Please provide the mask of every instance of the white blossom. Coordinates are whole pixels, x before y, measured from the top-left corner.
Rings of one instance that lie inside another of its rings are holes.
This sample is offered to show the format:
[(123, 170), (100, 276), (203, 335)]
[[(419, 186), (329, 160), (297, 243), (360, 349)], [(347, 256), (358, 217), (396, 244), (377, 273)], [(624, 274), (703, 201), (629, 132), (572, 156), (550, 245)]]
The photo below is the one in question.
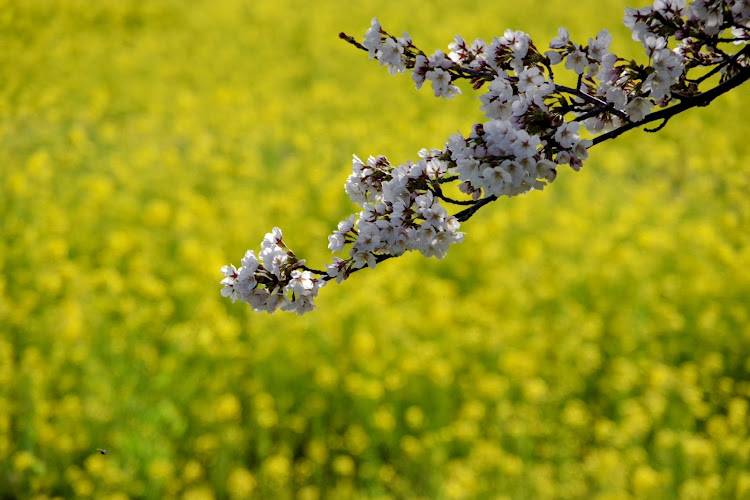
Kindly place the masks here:
[(627, 104), (625, 111), (632, 122), (636, 122), (640, 121), (648, 115), (654, 105), (649, 100), (642, 97), (636, 97)]
[(601, 62), (604, 56), (609, 53), (608, 49), (613, 39), (612, 35), (605, 28), (597, 35), (596, 39), (589, 39), (588, 51), (588, 56), (593, 60)]
[(566, 69), (570, 70), (578, 74), (583, 74), (588, 64), (588, 60), (585, 53), (579, 48), (577, 48), (567, 56), (565, 64)]
[(567, 29), (563, 27), (558, 27), (558, 36), (556, 37), (550, 42), (549, 47), (553, 49), (561, 49), (565, 48), (568, 43), (570, 42), (570, 38), (569, 33)]
[(502, 166), (497, 166), (493, 167), (487, 166), (482, 172), (482, 186), (489, 195), (501, 196), (506, 186), (511, 184), (513, 180), (509, 172)]
[(381, 31), (381, 26), (377, 18), (373, 18), (371, 22), (371, 26), (366, 33), (363, 45), (368, 50), (370, 59), (375, 58), (377, 50), (380, 46), (382, 38)]
[(537, 88), (544, 83), (545, 79), (544, 75), (541, 72), (538, 67), (532, 67), (522, 71), (518, 76), (518, 89), (519, 93), (528, 91), (527, 89)]
[(566, 122), (556, 129), (554, 138), (560, 145), (563, 149), (571, 149), (579, 142), (579, 136), (580, 122)]
[(537, 148), (542, 143), (538, 136), (529, 134), (524, 130), (518, 130), (516, 136), (511, 146), (512, 146), (513, 154), (518, 158), (524, 158), (536, 154)]
[(435, 68), (436, 69), (431, 70), (426, 73), (426, 79), (431, 81), (431, 82), (435, 97), (443, 97), (448, 99), (452, 98), (461, 93), (460, 89), (454, 85), (451, 84), (451, 74), (447, 71), (439, 67)]
[(403, 58), (404, 46), (391, 38), (387, 38), (380, 46), (378, 50), (378, 58), (382, 66), (383, 65), (387, 65), (391, 74), (400, 73), (406, 71), (406, 63)]
[(553, 65), (559, 64), (563, 59), (563, 55), (561, 53), (554, 51), (547, 51), (546, 50), (545, 55), (550, 60), (550, 64)]

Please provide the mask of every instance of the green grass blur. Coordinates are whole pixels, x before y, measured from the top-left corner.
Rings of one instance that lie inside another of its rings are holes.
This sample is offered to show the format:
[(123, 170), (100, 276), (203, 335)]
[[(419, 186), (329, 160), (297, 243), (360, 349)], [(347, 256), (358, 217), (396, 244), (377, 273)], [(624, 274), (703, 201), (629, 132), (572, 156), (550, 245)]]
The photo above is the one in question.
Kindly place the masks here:
[(238, 259), (275, 225), (283, 228), (286, 242), (315, 268), (330, 261), (326, 237), (354, 208), (342, 190), (354, 155), (384, 154), (398, 164), (480, 120), (479, 102), (469, 89), (453, 101), (435, 100), (428, 89), (416, 92), (409, 77), (395, 77), (337, 37), (341, 30), (360, 38), (375, 15), (390, 32), (408, 31), (426, 52), (446, 47), (455, 33), (489, 40), (510, 27), (526, 30), (542, 46), (564, 25), (582, 43), (606, 26), (614, 34), (616, 49), (640, 56), (621, 22), (625, 1), (559, 1), (435, 2), (188, 0), (0, 0), (0, 498), (380, 499), (750, 499), (750, 200), (749, 88), (740, 88), (709, 106), (677, 117), (658, 135), (637, 131), (596, 147), (581, 172), (564, 171), (547, 190), (493, 204), (463, 226), (468, 238), (441, 261), (410, 254), (322, 289), (317, 310), (305, 316), (256, 314), (219, 296), (220, 266)]

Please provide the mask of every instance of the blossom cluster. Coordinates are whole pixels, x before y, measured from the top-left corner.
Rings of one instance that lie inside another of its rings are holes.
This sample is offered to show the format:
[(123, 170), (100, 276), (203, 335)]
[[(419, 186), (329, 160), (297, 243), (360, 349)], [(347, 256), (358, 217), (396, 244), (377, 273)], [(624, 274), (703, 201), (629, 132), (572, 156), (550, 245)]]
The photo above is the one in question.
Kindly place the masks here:
[(272, 313), (278, 308), (285, 311), (295, 311), (300, 315), (313, 309), (312, 301), (326, 281), (320, 278), (315, 278), (312, 272), (304, 268), (305, 261), (296, 259), (295, 254), (284, 244), (282, 231), (275, 227), (271, 233), (267, 233), (261, 245), (262, 250), (257, 257), (253, 250), (248, 250), (243, 258), (239, 270), (233, 265), (222, 266), (221, 272), (225, 277), (222, 281), (222, 296), (230, 297), (233, 303), (238, 299), (249, 304), (257, 311)]
[[(428, 81), (436, 97), (450, 99), (462, 93), (456, 82), (467, 79), (474, 90), (485, 89), (479, 97), (486, 122), (474, 124), (469, 135), (453, 134), (442, 149), (421, 150), (419, 161), (393, 166), (384, 156), (370, 157), (366, 163), (355, 157), (345, 188), (348, 195), (362, 210), (341, 222), (329, 238), (329, 249), (336, 254), (348, 248), (349, 258), (335, 257), (323, 272), (304, 268), (278, 238), (267, 235), (261, 260), (270, 264), (263, 268), (249, 251), (239, 271), (225, 265), (224, 294), (251, 303), (256, 310), (294, 310), (300, 314), (310, 310), (319, 286), (331, 279), (342, 281), (359, 268), (374, 267), (379, 261), (415, 250), (426, 256), (444, 257), (450, 245), (464, 241), (459, 226), (484, 205), (499, 198), (519, 195), (553, 182), (561, 165), (580, 170), (592, 144), (661, 117), (663, 126), (671, 115), (656, 115), (654, 108), (665, 108), (675, 101), (701, 106), (710, 101), (689, 100), (701, 96), (699, 85), (715, 73), (720, 74), (720, 84), (738, 76), (748, 80), (750, 63), (745, 48), (734, 53), (719, 49), (720, 44), (746, 45), (750, 35), (750, 0), (696, 0), (689, 4), (684, 0), (656, 0), (651, 7), (626, 10), (625, 23), (645, 49), (648, 63), (624, 60), (609, 50), (613, 38), (605, 28), (584, 45), (573, 41), (564, 27), (542, 52), (526, 32), (510, 30), (488, 43), (481, 39), (468, 43), (458, 34), (446, 53), (438, 49), (430, 56), (416, 47), (407, 32), (397, 38), (384, 31), (376, 18), (360, 43), (342, 33), (342, 37), (365, 51), (393, 74), (410, 72), (418, 90)], [(577, 82), (575, 88), (557, 83), (553, 67), (562, 64)], [(466, 207), (450, 216), (446, 203)], [(688, 70), (702, 68), (702, 77), (688, 78)], [(581, 124), (589, 134), (601, 135), (594, 140), (582, 137)], [(447, 186), (455, 181), (459, 185), (447, 196)], [(720, 38), (725, 30), (731, 31), (731, 38)], [(674, 48), (668, 48), (672, 37), (678, 42)]]
[[(348, 242), (352, 242), (352, 263), (354, 269), (364, 265), (375, 266), (375, 254), (382, 253), (397, 256), (408, 250), (418, 250), (426, 256), (444, 257), (449, 245), (463, 240), (463, 234), (457, 231), (460, 225), (456, 217), (450, 216), (435, 194), (440, 188), (440, 184), (448, 172), (447, 163), (423, 150), (423, 159), (416, 163), (407, 163), (393, 168), (384, 157), (369, 158), (365, 166), (355, 155), (352, 175), (348, 179), (345, 187), (352, 200), (364, 209), (357, 215), (356, 226), (354, 215), (342, 222), (329, 240), (329, 248), (334, 252), (340, 252)], [(340, 262), (335, 262), (329, 269), (329, 275), (340, 278)]]

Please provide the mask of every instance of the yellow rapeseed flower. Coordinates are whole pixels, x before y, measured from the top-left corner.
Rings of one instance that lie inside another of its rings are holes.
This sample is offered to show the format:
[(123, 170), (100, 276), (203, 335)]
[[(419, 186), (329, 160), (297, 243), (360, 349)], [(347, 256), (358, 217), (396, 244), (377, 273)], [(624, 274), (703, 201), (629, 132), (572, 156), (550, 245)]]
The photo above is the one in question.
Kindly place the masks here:
[(332, 462), (332, 467), (335, 473), (341, 476), (350, 476), (354, 474), (356, 466), (354, 460), (350, 456), (346, 455), (337, 455)]
[(243, 467), (235, 467), (229, 474), (227, 480), (227, 490), (231, 498), (236, 499), (245, 499), (250, 498), (252, 493), (256, 486), (257, 482), (253, 474)]

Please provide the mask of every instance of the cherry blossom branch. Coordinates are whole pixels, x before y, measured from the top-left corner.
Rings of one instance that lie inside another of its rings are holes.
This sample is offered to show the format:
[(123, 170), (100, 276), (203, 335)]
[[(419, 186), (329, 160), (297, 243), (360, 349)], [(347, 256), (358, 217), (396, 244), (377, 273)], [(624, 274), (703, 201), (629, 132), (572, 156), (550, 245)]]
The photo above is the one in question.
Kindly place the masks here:
[[(645, 118), (637, 122), (629, 123), (609, 132), (601, 135), (593, 139), (593, 145), (609, 140), (613, 139), (628, 131), (654, 121), (663, 120), (665, 123), (674, 116), (694, 107), (704, 107), (720, 96), (739, 86), (750, 79), (750, 67), (745, 67), (738, 74), (721, 84), (703, 93), (693, 96), (684, 97), (679, 104), (670, 107), (650, 114)], [(657, 131), (664, 127), (662, 125), (656, 129), (645, 129), (648, 131)]]
[[(418, 251), (427, 257), (443, 258), (451, 245), (464, 241), (460, 226), (487, 205), (503, 197), (513, 197), (535, 189), (540, 190), (556, 179), (559, 167), (566, 165), (577, 171), (582, 167), (591, 147), (653, 122), (661, 122), (647, 132), (662, 130), (672, 117), (694, 107), (704, 106), (750, 79), (750, 2), (743, 0), (682, 0), (656, 0), (651, 7), (626, 10), (625, 23), (645, 50), (648, 63), (624, 60), (608, 50), (613, 37), (604, 29), (585, 45), (572, 42), (566, 29), (560, 28), (545, 53), (540, 52), (525, 32), (509, 30), (489, 43), (479, 39), (470, 44), (457, 35), (447, 54), (439, 50), (429, 56), (415, 45), (407, 33), (398, 38), (386, 32), (375, 18), (362, 43), (341, 32), (340, 37), (388, 68), (391, 74), (410, 72), (418, 90), (428, 81), (436, 97), (450, 99), (462, 93), (455, 80), (467, 79), (475, 92), (485, 88), (479, 97), (486, 122), (474, 124), (469, 135), (453, 134), (442, 149), (422, 150), (417, 161), (394, 166), (383, 156), (355, 159), (345, 187), (347, 193), (362, 210), (341, 221), (329, 239), (329, 249), (335, 254), (348, 250), (348, 258), (334, 257), (323, 271), (309, 267), (288, 248), (278, 227), (266, 235), (258, 255), (248, 250), (238, 270), (234, 265), (223, 266), (222, 295), (250, 304), (257, 311), (287, 310), (302, 314), (311, 310), (319, 289), (335, 278), (338, 283), (357, 272), (409, 251)], [(575, 89), (554, 83), (553, 67), (564, 62), (564, 68), (577, 77)], [(467, 200), (444, 194), (444, 187), (454, 183)], [(708, 90), (700, 86), (719, 73), (719, 83)], [(442, 203), (466, 207), (451, 215)], [(744, 45), (737, 51), (719, 47), (723, 44)], [(581, 138), (580, 127), (585, 127), (594, 139)], [(698, 77), (689, 77), (691, 71), (707, 70)], [(731, 29), (731, 38), (721, 35)], [(679, 42), (670, 50), (671, 41)]]
[(498, 197), (494, 195), (487, 197), (482, 199), (477, 202), (471, 207), (457, 213), (455, 216), (460, 222), (465, 222), (469, 220), (475, 213), (483, 207), (492, 202), (496, 201)]
[(717, 66), (704, 75), (696, 79), (690, 79), (686, 78), (685, 80), (690, 83), (699, 84), (713, 76), (719, 72), (728, 65), (731, 65), (737, 67), (737, 62), (739, 58), (748, 56), (748, 48), (746, 47), (740, 51), (728, 58), (724, 61), (716, 65)]
[[(611, 112), (625, 121), (629, 121), (628, 115), (623, 111), (616, 109), (612, 103), (607, 103), (606, 101), (585, 93), (583, 91), (556, 84), (554, 89), (559, 92), (564, 92), (575, 96), (598, 107), (593, 109), (588, 113), (594, 113), (590, 116), (594, 116), (601, 112)], [(581, 117), (577, 117), (577, 121), (581, 121)]]
[(449, 197), (445, 196), (440, 188), (431, 188), (430, 190), (434, 195), (443, 200), (449, 203), (457, 205), (474, 205), (478, 202), (471, 200), (456, 200)]
[[(592, 147), (605, 141), (613, 139), (626, 132), (654, 121), (663, 120), (658, 127), (644, 130), (648, 132), (656, 132), (662, 129), (672, 117), (693, 107), (706, 106), (712, 101), (721, 95), (739, 86), (750, 78), (750, 67), (743, 69), (738, 75), (704, 93), (683, 99), (681, 103), (663, 110), (649, 114), (646, 118), (638, 122), (630, 122), (618, 128), (593, 139)], [(461, 223), (468, 220), (483, 207), (492, 202), (497, 200), (497, 197), (492, 196), (473, 203), (473, 206), (454, 215)]]
[[(592, 111), (595, 115), (602, 111), (611, 111), (624, 120), (628, 120), (627, 114), (622, 111), (615, 109), (606, 102), (594, 96), (585, 93), (578, 89), (556, 84), (555, 90), (573, 95), (589, 103), (601, 107)], [(485, 71), (478, 71), (470, 68), (453, 66), (448, 69), (452, 76), (452, 81), (459, 79), (474, 79), (481, 83), (485, 83), (493, 79), (498, 75)], [(339, 37), (361, 50), (367, 51), (369, 50), (352, 37), (341, 31)], [(410, 59), (406, 64), (406, 68), (414, 66), (414, 61)], [(509, 77), (511, 81), (517, 81), (517, 78)], [(579, 77), (578, 87), (580, 88), (581, 82)]]

